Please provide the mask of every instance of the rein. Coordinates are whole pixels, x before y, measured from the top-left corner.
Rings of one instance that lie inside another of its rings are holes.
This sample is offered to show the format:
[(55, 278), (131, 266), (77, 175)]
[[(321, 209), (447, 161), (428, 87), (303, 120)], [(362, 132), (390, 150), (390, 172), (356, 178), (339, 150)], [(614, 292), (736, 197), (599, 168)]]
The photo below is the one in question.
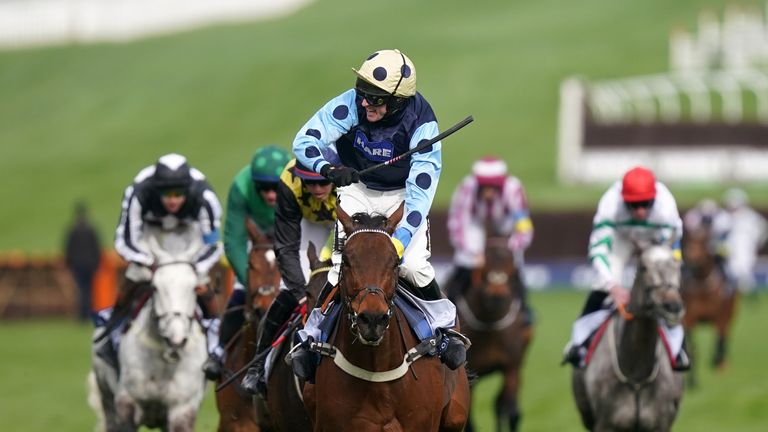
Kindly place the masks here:
[(315, 276), (322, 273), (326, 273), (330, 271), (332, 268), (332, 266), (325, 266), (327, 267), (322, 267), (315, 269), (311, 271), (309, 277), (310, 279)]

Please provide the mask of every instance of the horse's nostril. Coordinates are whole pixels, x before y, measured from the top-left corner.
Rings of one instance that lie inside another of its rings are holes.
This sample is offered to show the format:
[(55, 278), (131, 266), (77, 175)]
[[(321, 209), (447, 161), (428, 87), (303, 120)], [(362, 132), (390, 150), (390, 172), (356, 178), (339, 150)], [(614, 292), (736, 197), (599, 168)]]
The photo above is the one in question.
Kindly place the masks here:
[(682, 309), (682, 304), (678, 302), (665, 302), (664, 304), (664, 308), (668, 311), (672, 313), (677, 313), (681, 311)]
[(366, 326), (370, 326), (385, 325), (387, 320), (387, 315), (382, 313), (363, 312), (358, 315), (359, 323)]

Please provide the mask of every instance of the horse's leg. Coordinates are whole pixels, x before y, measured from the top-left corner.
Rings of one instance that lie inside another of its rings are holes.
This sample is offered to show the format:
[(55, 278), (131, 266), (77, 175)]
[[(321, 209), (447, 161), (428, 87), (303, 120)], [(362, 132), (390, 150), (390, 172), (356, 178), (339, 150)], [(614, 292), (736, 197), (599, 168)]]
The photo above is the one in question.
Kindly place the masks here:
[(138, 429), (138, 425), (133, 419), (141, 417), (140, 408), (128, 395), (117, 395), (115, 407), (116, 411), (115, 432), (136, 432)]
[(496, 427), (497, 431), (501, 432), (503, 429), (502, 425), (505, 420), (508, 421), (510, 432), (517, 431), (519, 421), (521, 416), (519, 410), (517, 399), (517, 395), (519, 388), (519, 369), (514, 367), (505, 371), (503, 375), (503, 383), (501, 391), (497, 397), (495, 409), (496, 413)]
[(468, 425), (468, 418), (471, 407), (470, 402), (470, 389), (465, 367), (460, 367), (454, 372), (447, 373), (455, 373), (456, 379), (455, 386), (450, 399), (443, 411), (440, 426), (440, 431), (451, 432), (459, 432), (465, 429)]
[(168, 419), (167, 423), (169, 432), (193, 432), (197, 414), (194, 405), (190, 404), (184, 404), (171, 408), (168, 412)]

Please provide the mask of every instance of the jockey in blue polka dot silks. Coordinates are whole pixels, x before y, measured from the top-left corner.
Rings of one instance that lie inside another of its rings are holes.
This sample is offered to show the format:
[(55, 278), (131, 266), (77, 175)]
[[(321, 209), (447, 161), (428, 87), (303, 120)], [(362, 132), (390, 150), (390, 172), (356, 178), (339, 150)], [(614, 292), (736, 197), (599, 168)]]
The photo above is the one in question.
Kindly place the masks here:
[[(416, 70), (412, 61), (398, 49), (376, 51), (369, 56), (358, 69), (353, 69), (357, 76), (355, 87), (336, 96), (319, 109), (299, 131), (293, 143), (293, 150), (298, 162), (329, 179), (338, 187), (339, 205), (349, 216), (360, 212), (392, 215), (404, 200), (405, 209), (404, 218), (392, 236), (392, 241), (402, 260), (399, 275), (413, 287), (416, 294), (423, 299), (436, 300), (442, 297), (435, 279), (435, 272), (429, 261), (430, 255), (427, 217), (438, 185), (441, 168), (441, 143), (438, 142), (424, 150), (361, 177), (360, 171), (391, 159), (438, 135), (438, 124), (431, 106), (416, 89)], [(333, 269), (329, 274), (329, 284), (336, 285), (338, 278), (341, 255), (338, 247), (345, 236), (341, 225), (337, 224), (337, 248), (332, 255)], [(332, 166), (323, 156), (323, 150), (335, 144), (342, 166)], [(310, 322), (303, 334), (312, 331)]]

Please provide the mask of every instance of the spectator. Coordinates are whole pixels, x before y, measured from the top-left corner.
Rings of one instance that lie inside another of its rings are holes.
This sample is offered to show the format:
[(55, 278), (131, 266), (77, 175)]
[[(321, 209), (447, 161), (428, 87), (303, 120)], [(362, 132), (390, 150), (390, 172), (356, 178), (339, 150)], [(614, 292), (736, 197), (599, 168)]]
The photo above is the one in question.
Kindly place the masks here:
[(101, 251), (98, 233), (88, 219), (86, 204), (79, 202), (75, 206), (75, 221), (68, 231), (65, 246), (65, 254), (66, 264), (76, 282), (79, 292), (78, 319), (84, 321), (89, 319), (91, 311), (91, 295), (94, 276), (99, 266)]

